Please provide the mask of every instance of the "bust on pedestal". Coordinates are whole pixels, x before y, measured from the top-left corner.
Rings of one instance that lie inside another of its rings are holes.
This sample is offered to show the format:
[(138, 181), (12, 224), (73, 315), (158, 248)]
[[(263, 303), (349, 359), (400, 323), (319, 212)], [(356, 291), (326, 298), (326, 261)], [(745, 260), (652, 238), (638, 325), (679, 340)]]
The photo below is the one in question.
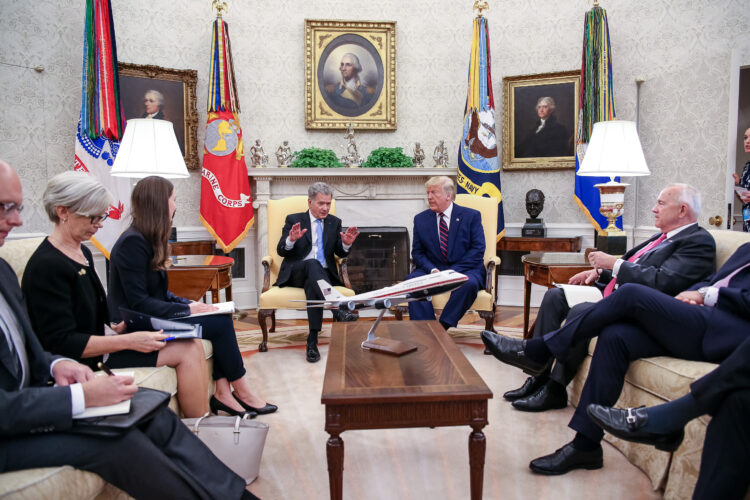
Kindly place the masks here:
[(542, 238), (546, 237), (546, 228), (542, 219), (538, 217), (543, 209), (545, 196), (541, 190), (535, 189), (531, 189), (526, 194), (526, 209), (530, 217), (526, 221), (522, 229), (522, 237), (538, 237)]

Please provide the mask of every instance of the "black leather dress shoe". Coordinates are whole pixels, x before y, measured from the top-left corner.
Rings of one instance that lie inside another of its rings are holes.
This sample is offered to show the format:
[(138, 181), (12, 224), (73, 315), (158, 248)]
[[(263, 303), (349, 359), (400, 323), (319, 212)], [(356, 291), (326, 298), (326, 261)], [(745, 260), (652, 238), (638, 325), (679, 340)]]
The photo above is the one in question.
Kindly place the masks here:
[(574, 448), (571, 442), (567, 444), (552, 454), (541, 457), (531, 461), (529, 466), (533, 472), (545, 475), (560, 475), (576, 469), (583, 469), (592, 470), (602, 468), (603, 464), (603, 454), (601, 446), (591, 451), (581, 451)]
[(306, 350), (306, 360), (311, 363), (316, 362), (320, 360), (320, 355), (318, 350), (317, 345), (312, 345), (308, 344)]
[(486, 330), (481, 331), (481, 337), (486, 347), (492, 352), (493, 356), (502, 362), (520, 368), (525, 372), (536, 377), (548, 370), (552, 363), (554, 358), (550, 357), (545, 363), (539, 363), (532, 360), (525, 355), (526, 341), (520, 339), (505, 337)]
[[(508, 391), (503, 394), (504, 399), (510, 401), (514, 401), (520, 398), (523, 398), (532, 394), (538, 390), (546, 381), (547, 377), (543, 375), (536, 377), (528, 377), (522, 386), (516, 389)], [(493, 354), (488, 350), (487, 350), (488, 354)]]
[(254, 407), (246, 403), (238, 397), (236, 393), (232, 392), (234, 399), (246, 410), (250, 412), (254, 412), (260, 415), (269, 414), (275, 412), (278, 408), (277, 406), (269, 403), (266, 403), (263, 407), (259, 408)]
[(630, 441), (652, 445), (660, 450), (671, 452), (678, 448), (684, 437), (684, 429), (668, 434), (658, 434), (642, 430), (648, 421), (648, 415), (643, 407), (635, 409), (629, 408), (625, 410), (594, 404), (589, 404), (587, 412), (592, 421), (606, 431), (619, 438)]
[(540, 412), (548, 410), (565, 408), (567, 405), (567, 392), (558, 382), (548, 381), (532, 395), (513, 401), (512, 406), (520, 411), (533, 412)]
[(359, 316), (357, 312), (353, 312), (341, 310), (332, 310), (332, 314), (335, 320), (339, 322), (352, 322), (358, 320)]

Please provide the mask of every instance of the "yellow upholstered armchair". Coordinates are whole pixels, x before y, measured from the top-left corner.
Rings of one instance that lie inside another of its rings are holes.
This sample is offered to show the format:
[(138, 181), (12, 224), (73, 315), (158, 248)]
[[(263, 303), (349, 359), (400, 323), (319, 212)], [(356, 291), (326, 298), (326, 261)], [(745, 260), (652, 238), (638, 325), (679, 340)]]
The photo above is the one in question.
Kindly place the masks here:
[[(305, 300), (304, 290), (300, 288), (271, 286), (277, 279), (282, 259), (277, 253), (276, 248), (281, 236), (286, 217), (291, 214), (302, 212), (308, 210), (307, 196), (303, 195), (268, 201), (268, 225), (267, 229), (268, 253), (261, 261), (264, 271), (263, 286), (259, 301), (258, 319), (263, 335), (263, 339), (259, 346), (259, 351), (263, 352), (267, 350), (268, 329), (267, 318), (271, 318), (271, 332), (275, 332), (276, 324), (275, 309), (301, 309), (305, 307), (295, 300)], [(337, 260), (339, 267), (339, 273), (346, 287), (339, 286), (335, 287), (341, 294), (348, 296), (354, 295), (348, 276), (346, 264), (346, 258)], [(332, 200), (330, 213), (335, 215), (335, 200)]]
[[(470, 309), (478, 313), (485, 322), (485, 329), (494, 331), (495, 306), (497, 301), (497, 271), (500, 261), (496, 254), (497, 241), (496, 234), (498, 212), (496, 199), (466, 194), (458, 194), (455, 200), (456, 204), (477, 210), (481, 213), (482, 222), (485, 238), (485, 247), (484, 261), (487, 275), (484, 289), (479, 291), (475, 300)], [(432, 303), (438, 317), (438, 311), (443, 309), (449, 298), (450, 292), (432, 296)], [(398, 305), (396, 315), (399, 320), (406, 310), (406, 306)]]

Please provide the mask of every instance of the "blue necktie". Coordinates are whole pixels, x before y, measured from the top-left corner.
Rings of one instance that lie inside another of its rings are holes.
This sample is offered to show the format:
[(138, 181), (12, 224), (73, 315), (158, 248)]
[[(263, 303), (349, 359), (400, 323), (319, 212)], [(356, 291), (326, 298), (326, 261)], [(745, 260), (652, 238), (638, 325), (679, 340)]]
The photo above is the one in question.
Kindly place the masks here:
[(317, 249), (316, 258), (320, 263), (324, 268), (326, 264), (324, 250), (323, 231), (322, 220), (316, 218), (317, 228)]

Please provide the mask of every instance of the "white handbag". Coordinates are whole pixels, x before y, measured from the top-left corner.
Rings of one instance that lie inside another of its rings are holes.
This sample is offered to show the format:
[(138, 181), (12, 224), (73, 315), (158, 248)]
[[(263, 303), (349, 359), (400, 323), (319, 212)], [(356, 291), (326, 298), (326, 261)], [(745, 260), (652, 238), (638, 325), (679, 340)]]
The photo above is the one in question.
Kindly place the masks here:
[(261, 458), (269, 426), (264, 423), (249, 420), (245, 417), (211, 416), (207, 413), (204, 417), (182, 419), (183, 423), (189, 427), (192, 431), (220, 460), (249, 484), (258, 477)]

